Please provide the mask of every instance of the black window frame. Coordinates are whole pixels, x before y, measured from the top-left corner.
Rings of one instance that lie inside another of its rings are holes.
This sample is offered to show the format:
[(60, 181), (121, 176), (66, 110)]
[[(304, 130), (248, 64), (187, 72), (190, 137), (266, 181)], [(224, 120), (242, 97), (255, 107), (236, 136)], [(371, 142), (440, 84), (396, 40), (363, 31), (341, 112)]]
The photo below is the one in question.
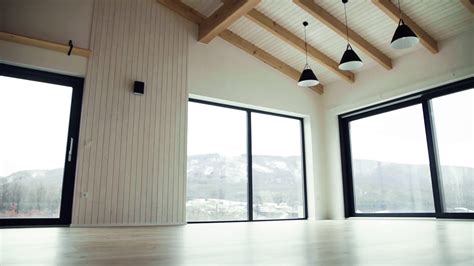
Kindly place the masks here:
[[(464, 213), (444, 212), (443, 199), (438, 157), (438, 153), (434, 128), (433, 115), (431, 103), (432, 99), (474, 88), (474, 78), (471, 77), (466, 79), (412, 94), (392, 100), (342, 114), (338, 116), (342, 173), (344, 204), (344, 214), (346, 218), (353, 217), (427, 217), (440, 218), (463, 219), (474, 219), (474, 213)], [(352, 173), (352, 162), (349, 125), (351, 121), (360, 119), (396, 110), (406, 107), (417, 105), (419, 103), (422, 107), (425, 132), (427, 145), (433, 195), (435, 212), (413, 213), (355, 213), (354, 185)]]
[[(84, 82), (84, 78), (65, 75), (27, 68), (0, 63), (0, 76), (3, 76), (52, 84), (66, 86), (72, 88), (72, 92), (68, 130), (67, 142), (67, 147), (64, 152), (64, 167), (63, 182), (61, 196), (60, 214), (59, 218), (42, 218), (0, 219), (0, 227), (14, 227), (47, 226), (70, 226), (72, 219), (72, 214), (74, 190), (75, 178), (77, 159), (77, 153), (79, 138), (80, 123), (82, 104)], [(68, 162), (68, 151), (72, 140), (71, 160)]]
[[(246, 112), (247, 132), (247, 175), (248, 179), (247, 186), (247, 196), (248, 214), (246, 220), (232, 220), (210, 221), (187, 221), (188, 224), (222, 223), (237, 222), (254, 222), (277, 221), (284, 221), (307, 220), (308, 218), (307, 189), (305, 145), (304, 124), (304, 118), (254, 109), (208, 101), (194, 98), (189, 98), (188, 101), (190, 102), (203, 104), (237, 110)], [(294, 119), (300, 121), (301, 135), (302, 166), (303, 200), (303, 209), (304, 215), (300, 218), (274, 219), (259, 219), (255, 220), (253, 217), (253, 194), (252, 153), (252, 113), (256, 113)]]

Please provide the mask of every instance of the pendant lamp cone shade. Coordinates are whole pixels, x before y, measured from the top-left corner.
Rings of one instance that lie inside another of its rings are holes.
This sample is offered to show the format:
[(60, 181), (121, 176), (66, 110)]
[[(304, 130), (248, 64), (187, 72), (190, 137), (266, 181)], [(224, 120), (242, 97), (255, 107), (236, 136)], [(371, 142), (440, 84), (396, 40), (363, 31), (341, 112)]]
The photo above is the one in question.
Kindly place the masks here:
[(306, 87), (315, 86), (319, 84), (319, 81), (316, 76), (311, 69), (311, 68), (308, 67), (303, 70), (298, 82), (298, 86)]
[(395, 49), (404, 49), (409, 48), (413, 46), (419, 42), (419, 40), (416, 34), (406, 25), (402, 19), (400, 19), (399, 24), (393, 36), (390, 46)]
[(362, 61), (349, 44), (348, 43), (346, 50), (343, 55), (341, 59), (340, 63), (338, 67), (341, 70), (347, 71), (354, 70), (362, 66), (363, 65)]
[(300, 77), (298, 81), (297, 85), (303, 87), (308, 87), (315, 86), (319, 84), (319, 81), (314, 73), (310, 67), (308, 63), (307, 51), (306, 32), (306, 27), (308, 26), (308, 22), (304, 21), (303, 24), (304, 28), (305, 40), (305, 56), (306, 62)]
[(345, 23), (347, 40), (347, 44), (345, 52), (344, 52), (339, 64), (338, 68), (345, 71), (354, 70), (362, 66), (363, 65), (362, 61), (352, 48), (350, 44), (349, 31), (347, 19), (346, 3), (347, 5), (348, 1), (349, 0), (342, 0), (344, 7)]

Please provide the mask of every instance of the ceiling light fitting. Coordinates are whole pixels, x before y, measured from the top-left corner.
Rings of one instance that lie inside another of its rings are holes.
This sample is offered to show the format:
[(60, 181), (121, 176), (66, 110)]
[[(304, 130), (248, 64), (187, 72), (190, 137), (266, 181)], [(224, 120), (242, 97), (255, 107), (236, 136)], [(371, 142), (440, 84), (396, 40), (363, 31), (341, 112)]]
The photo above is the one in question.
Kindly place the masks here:
[(398, 0), (398, 6), (399, 10), (400, 18), (397, 29), (396, 30), (393, 36), (390, 46), (395, 49), (404, 49), (409, 48), (413, 46), (419, 42), (419, 40), (417, 36), (404, 22), (402, 17), (402, 13), (400, 5), (400, 1)]
[(338, 68), (341, 70), (347, 71), (354, 70), (358, 68), (362, 67), (363, 63), (359, 56), (356, 53), (352, 48), (349, 37), (348, 26), (347, 18), (346, 5), (348, 1), (349, 0), (342, 0), (343, 6), (344, 4), (345, 24), (346, 28), (347, 44), (346, 49), (340, 61)]
[(313, 72), (308, 63), (307, 49), (306, 30), (307, 25), (308, 27), (308, 22), (304, 21), (303, 23), (305, 36), (305, 54), (306, 62), (298, 82), (298, 86), (306, 87), (315, 86), (319, 84), (319, 81), (316, 76)]

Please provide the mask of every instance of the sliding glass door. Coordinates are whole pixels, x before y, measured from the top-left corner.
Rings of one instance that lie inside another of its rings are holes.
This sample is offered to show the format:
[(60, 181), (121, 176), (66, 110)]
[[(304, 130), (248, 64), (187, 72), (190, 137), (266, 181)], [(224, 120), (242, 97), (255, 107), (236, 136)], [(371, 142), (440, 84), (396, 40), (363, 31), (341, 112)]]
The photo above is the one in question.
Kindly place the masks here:
[(82, 79), (5, 65), (0, 65), (0, 217), (0, 225), (16, 226), (27, 225), (45, 225), (70, 224), (75, 166), (77, 140), (79, 123), (80, 105), (82, 94)]
[(345, 207), (346, 217), (357, 216), (384, 216), (458, 218), (474, 218), (474, 78), (465, 80), (370, 107), (339, 116)]

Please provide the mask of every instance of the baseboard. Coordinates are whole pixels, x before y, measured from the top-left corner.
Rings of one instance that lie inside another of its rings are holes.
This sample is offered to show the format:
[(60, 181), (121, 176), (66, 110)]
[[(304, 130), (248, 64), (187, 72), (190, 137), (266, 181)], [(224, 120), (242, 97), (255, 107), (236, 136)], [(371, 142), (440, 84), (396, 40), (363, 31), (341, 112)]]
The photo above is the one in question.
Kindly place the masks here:
[(158, 224), (71, 224), (70, 227), (78, 228), (85, 227), (83, 228), (100, 227), (150, 227), (169, 226), (180, 226), (188, 224), (186, 223), (162, 223)]

